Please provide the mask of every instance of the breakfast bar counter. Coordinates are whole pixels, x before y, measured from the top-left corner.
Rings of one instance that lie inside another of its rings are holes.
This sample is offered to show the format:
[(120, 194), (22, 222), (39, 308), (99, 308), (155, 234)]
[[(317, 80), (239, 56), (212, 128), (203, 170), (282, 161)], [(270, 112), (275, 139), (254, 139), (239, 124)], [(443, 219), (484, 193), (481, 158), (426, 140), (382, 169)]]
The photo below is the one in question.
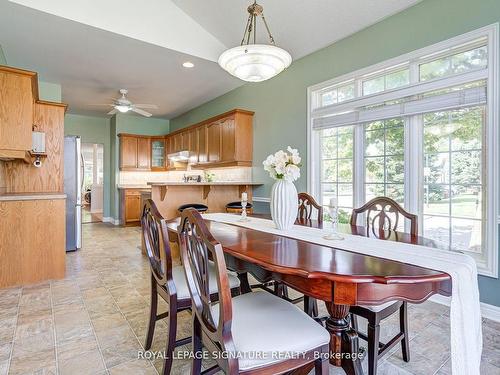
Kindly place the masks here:
[(151, 182), (147, 183), (152, 187), (152, 198), (164, 218), (171, 219), (178, 216), (178, 207), (184, 204), (191, 203), (200, 203), (207, 206), (209, 212), (225, 212), (226, 204), (235, 201), (240, 201), (242, 192), (247, 192), (248, 196), (248, 201), (252, 202), (252, 187), (261, 185), (263, 183), (239, 181), (218, 181), (214, 182)]

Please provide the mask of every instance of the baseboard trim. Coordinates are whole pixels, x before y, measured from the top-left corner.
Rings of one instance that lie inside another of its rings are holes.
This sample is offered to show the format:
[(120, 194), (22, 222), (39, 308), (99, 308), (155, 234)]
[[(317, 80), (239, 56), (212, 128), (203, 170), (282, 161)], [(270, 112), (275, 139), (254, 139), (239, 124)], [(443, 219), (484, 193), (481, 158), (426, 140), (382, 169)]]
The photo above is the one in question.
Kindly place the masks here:
[(264, 197), (259, 197), (255, 196), (251, 198), (253, 199), (252, 200), (256, 202), (263, 202), (270, 203), (270, 198)]
[[(496, 322), (500, 322), (500, 307), (494, 305), (488, 304), (482, 302), (480, 303), (481, 313), (482, 317)], [(433, 295), (429, 300), (449, 307), (451, 302), (451, 297), (447, 297), (440, 295)]]
[(102, 221), (105, 223), (110, 223), (114, 225), (120, 225), (120, 220), (112, 218), (113, 217), (103, 217)]

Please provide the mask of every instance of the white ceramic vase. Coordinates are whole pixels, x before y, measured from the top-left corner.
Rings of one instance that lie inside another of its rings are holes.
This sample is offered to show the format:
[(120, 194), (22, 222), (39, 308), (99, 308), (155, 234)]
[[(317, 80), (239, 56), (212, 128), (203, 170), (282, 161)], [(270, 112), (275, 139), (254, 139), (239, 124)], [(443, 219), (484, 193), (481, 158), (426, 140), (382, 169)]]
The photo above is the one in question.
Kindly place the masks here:
[(298, 209), (298, 194), (295, 186), (292, 182), (284, 180), (277, 180), (274, 184), (272, 188), (270, 206), (271, 214), (273, 221), (278, 229), (283, 230), (290, 229), (296, 220)]

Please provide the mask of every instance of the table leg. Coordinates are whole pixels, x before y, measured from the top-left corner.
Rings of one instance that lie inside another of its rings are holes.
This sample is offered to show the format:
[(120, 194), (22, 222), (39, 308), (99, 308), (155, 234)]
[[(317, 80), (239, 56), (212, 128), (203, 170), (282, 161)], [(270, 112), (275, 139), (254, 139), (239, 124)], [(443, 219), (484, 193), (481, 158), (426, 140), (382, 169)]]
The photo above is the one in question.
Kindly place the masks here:
[(240, 286), (241, 294), (244, 294), (252, 292), (252, 290), (248, 280), (248, 274), (245, 272), (240, 272), (242, 273), (238, 273), (237, 276), (240, 281)]
[(326, 321), (326, 327), (331, 336), (330, 343), (330, 352), (332, 356), (330, 360), (330, 364), (343, 368), (347, 375), (363, 375), (363, 371), (361, 366), (361, 362), (358, 336), (356, 332), (350, 328), (348, 315), (349, 313), (349, 305), (337, 305), (331, 302), (325, 302), (330, 316)]

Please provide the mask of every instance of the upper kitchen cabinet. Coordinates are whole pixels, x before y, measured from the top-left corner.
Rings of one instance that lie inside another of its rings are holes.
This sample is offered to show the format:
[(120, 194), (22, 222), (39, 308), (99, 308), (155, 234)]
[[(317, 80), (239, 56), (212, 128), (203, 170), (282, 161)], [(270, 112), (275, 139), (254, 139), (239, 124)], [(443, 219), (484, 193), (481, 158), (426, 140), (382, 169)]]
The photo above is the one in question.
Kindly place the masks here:
[(208, 159), (207, 156), (207, 125), (203, 125), (196, 128), (195, 127), (197, 142), (196, 157), (194, 163), (206, 163)]
[[(193, 167), (202, 168), (213, 168), (237, 166), (251, 166), (253, 157), (253, 112), (236, 109), (206, 121), (206, 162), (200, 158), (201, 152), (199, 152), (199, 162)], [(199, 144), (203, 143), (199, 139)]]
[(120, 170), (128, 171), (139, 170), (151, 170), (151, 144), (150, 137), (127, 134), (118, 134), (120, 141)]
[(151, 137), (151, 171), (164, 171), (166, 168), (166, 141), (165, 137)]
[(0, 66), (0, 159), (6, 158), (11, 159), (26, 159), (26, 155), (32, 149), (32, 130), (34, 114), (34, 103), (38, 98), (38, 92), (37, 77), (36, 73), (14, 68), (4, 66)]
[(221, 121), (216, 121), (207, 125), (207, 163), (218, 163), (221, 159)]

